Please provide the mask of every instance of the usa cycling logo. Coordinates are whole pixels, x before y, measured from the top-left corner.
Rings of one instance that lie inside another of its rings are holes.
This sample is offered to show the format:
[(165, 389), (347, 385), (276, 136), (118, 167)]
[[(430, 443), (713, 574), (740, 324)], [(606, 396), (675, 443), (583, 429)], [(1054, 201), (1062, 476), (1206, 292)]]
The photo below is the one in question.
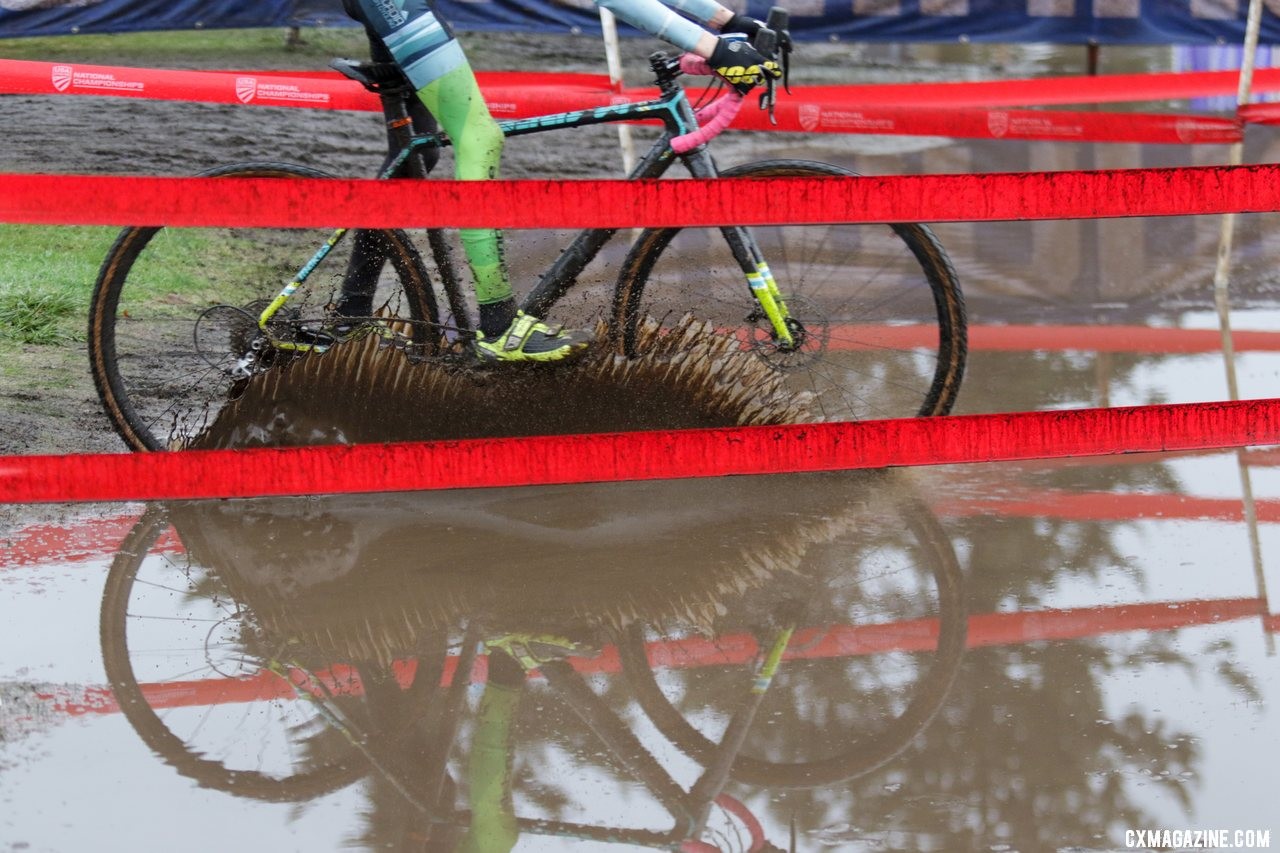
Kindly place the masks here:
[(71, 87), (73, 80), (73, 67), (65, 65), (55, 65), (52, 69), (52, 83), (55, 89), (59, 92), (65, 92)]
[(237, 97), (242, 103), (249, 104), (255, 98), (257, 91), (257, 82), (256, 78), (250, 77), (236, 77), (235, 89)]
[(818, 127), (821, 116), (821, 105), (808, 103), (800, 104), (799, 111), (799, 121), (803, 129), (810, 132), (814, 130)]
[(1010, 117), (1008, 113), (1003, 111), (992, 111), (988, 113), (987, 120), (988, 129), (993, 136), (997, 138), (1005, 136), (1009, 130), (1010, 126)]

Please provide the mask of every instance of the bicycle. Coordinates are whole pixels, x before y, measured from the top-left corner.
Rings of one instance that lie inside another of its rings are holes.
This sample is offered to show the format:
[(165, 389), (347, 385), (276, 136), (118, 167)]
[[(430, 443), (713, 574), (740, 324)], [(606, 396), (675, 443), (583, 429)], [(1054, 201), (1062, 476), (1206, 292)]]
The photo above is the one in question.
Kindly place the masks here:
[[(417, 358), (438, 358), (466, 369), (466, 343), (474, 335), (471, 312), (444, 233), (431, 230), (426, 237), (436, 275), (434, 282), (413, 239), (402, 230), (337, 230), (325, 236), (287, 228), (213, 230), (136, 227), (123, 230), (104, 261), (93, 292), (88, 335), (91, 370), (105, 411), (125, 443), (135, 451), (181, 447), (254, 373), (369, 333)], [(590, 317), (604, 324), (603, 344), (627, 356), (641, 324), (694, 313), (788, 376), (789, 385), (814, 394), (813, 412), (827, 420), (943, 415), (952, 409), (962, 380), (967, 349), (963, 298), (953, 267), (931, 230), (917, 224), (645, 229), (625, 256), (609, 298), (588, 297)], [(683, 90), (681, 76), (710, 71), (696, 62), (658, 52), (649, 61), (660, 96), (649, 100), (499, 123), (509, 137), (614, 122), (660, 120), (663, 131), (627, 177), (632, 180), (660, 179), (678, 159), (698, 179), (822, 178), (852, 175), (842, 167), (804, 160), (767, 160), (720, 170), (707, 145), (732, 119), (743, 100), (733, 90), (699, 108)], [(412, 91), (394, 66), (339, 60), (333, 66), (381, 97), (390, 154), (379, 178), (424, 178), (447, 139), (422, 126)], [(580, 276), (616, 233), (616, 229), (587, 229), (578, 235), (542, 275), (521, 306), (530, 313), (566, 321), (566, 295), (581, 287)], [(320, 170), (282, 163), (250, 163), (220, 167), (200, 174), (220, 178), (325, 178)], [(333, 310), (339, 291), (355, 279), (376, 284), (374, 318), (337, 317)], [(785, 14), (776, 14), (762, 34), (767, 40), (786, 30)], [(761, 105), (772, 108), (774, 89), (768, 88)]]
[[(718, 804), (735, 824), (750, 826), (724, 788), (733, 779), (766, 788), (829, 784), (871, 772), (904, 750), (938, 710), (957, 673), (965, 640), (964, 580), (946, 534), (919, 499), (890, 492), (877, 510), (863, 505), (862, 490), (836, 508), (815, 492), (813, 479), (795, 478), (763, 492), (757, 483), (729, 492), (716, 517), (671, 511), (705, 505), (705, 483), (646, 484), (624, 497), (598, 487), (593, 500), (536, 498), (539, 519), (574, 511), (566, 526), (527, 526), (521, 501), (491, 493), (471, 496), (462, 509), (428, 495), (394, 497), (391, 507), (363, 498), (261, 500), (238, 506), (193, 503), (150, 507), (119, 550), (104, 587), (100, 639), (109, 682), (126, 717), (144, 741), (181, 774), (233, 795), (271, 801), (304, 801), (368, 777), (388, 786), (391, 809), (436, 826), (464, 826), (469, 816), (453, 804), (459, 733), (482, 631), (490, 624), (559, 631), (558, 618), (589, 619), (616, 639), (623, 677), (611, 683), (635, 688), (640, 708), (664, 736), (704, 766), (695, 786), (679, 785), (632, 730), (616, 689), (600, 692), (563, 659), (541, 666), (549, 693), (564, 700), (595, 739), (572, 750), (590, 762), (597, 742), (673, 817), (672, 829), (622, 829), (566, 820), (520, 818), (521, 831), (677, 848), (705, 832), (707, 809)], [(537, 567), (519, 591), (482, 572), (457, 572), (453, 566), (473, 564), (478, 532), (488, 554), (525, 553), (551, 531), (566, 540), (556, 552), (584, 552), (585, 565), (596, 565), (589, 544), (613, 529), (618, 501), (632, 502), (659, 496), (645, 518), (685, 526), (687, 546), (665, 579), (633, 573), (627, 560), (650, 561), (655, 551), (649, 535), (638, 535), (625, 547), (597, 544), (623, 561), (627, 571), (564, 588), (538, 584)], [(859, 694), (856, 718), (835, 714), (807, 744), (819, 744), (820, 757), (778, 733), (808, 726), (803, 710), (816, 700), (845, 703)], [(785, 520), (744, 538), (739, 524), (715, 522), (758, 518), (760, 507), (780, 502), (792, 508)], [(612, 621), (625, 611), (635, 626), (665, 626), (666, 634), (644, 646), (640, 628)], [(668, 722), (673, 714), (707, 740), (697, 745)], [(882, 485), (884, 477), (839, 479), (839, 485)], [(880, 645), (851, 643), (850, 632), (870, 631)], [(795, 607), (802, 588), (828, 604)], [(431, 554), (432, 564), (407, 564), (404, 554)], [(709, 684), (713, 719), (689, 704), (707, 701)], [(671, 700), (672, 678), (680, 679), (680, 700)], [(691, 618), (711, 639), (688, 633)], [(879, 684), (865, 682), (866, 672), (882, 672)], [(179, 539), (162, 539), (171, 524)], [(644, 695), (647, 680), (660, 699)], [(751, 777), (753, 760), (766, 775)], [(936, 618), (934, 634), (921, 625)]]

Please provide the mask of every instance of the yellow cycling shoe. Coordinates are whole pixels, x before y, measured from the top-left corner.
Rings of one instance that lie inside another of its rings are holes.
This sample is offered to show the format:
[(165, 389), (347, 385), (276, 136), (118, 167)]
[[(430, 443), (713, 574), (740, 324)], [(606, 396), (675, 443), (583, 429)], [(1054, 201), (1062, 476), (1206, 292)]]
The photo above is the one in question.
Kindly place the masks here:
[(561, 636), (514, 633), (490, 639), (483, 642), (486, 649), (491, 651), (495, 649), (505, 652), (517, 661), (526, 672), (535, 669), (541, 664), (554, 660), (562, 660), (569, 657), (594, 658), (600, 653), (599, 649)]
[(474, 344), (475, 353), (482, 362), (544, 362), (557, 361), (581, 354), (592, 339), (591, 333), (581, 330), (566, 330), (559, 326), (549, 326), (538, 319), (519, 310), (508, 329), (491, 340), (479, 334)]

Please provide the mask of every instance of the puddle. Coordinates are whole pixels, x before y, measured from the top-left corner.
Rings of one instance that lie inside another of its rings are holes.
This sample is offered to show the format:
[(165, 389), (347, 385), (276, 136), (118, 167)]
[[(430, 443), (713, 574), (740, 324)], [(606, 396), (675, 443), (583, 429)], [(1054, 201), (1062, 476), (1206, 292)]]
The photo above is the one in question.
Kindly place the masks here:
[[(522, 849), (572, 849), (567, 836), (637, 846), (663, 838), (691, 808), (684, 794), (723, 762), (716, 748), (750, 699), (756, 665), (784, 629), (795, 628), (711, 810), (708, 833), (726, 849), (748, 849), (752, 826), (784, 850), (795, 828), (798, 849), (1120, 849), (1126, 829), (1191, 827), (1270, 830), (1269, 746), (1277, 737), (1275, 660), (1244, 522), (1194, 503), (1239, 474), (1234, 453), (1052, 464), (469, 492), (206, 502), (117, 509), (95, 546), (79, 538), (57, 553), (63, 523), (0, 572), (9, 642), (3, 645), (2, 835), (46, 849), (72, 849), (105, 832), (123, 848), (202, 815), (207, 827), (193, 849), (219, 849), (251, 832), (255, 844), (411, 849), (427, 836), (451, 850), (470, 831), (501, 832), (506, 778)], [(514, 634), (539, 638), (529, 677), (497, 644)], [(1275, 553), (1273, 498), (1259, 495), (1263, 554)], [(545, 644), (574, 643), (566, 664)], [(1069, 498), (1104, 505), (1082, 514)]]

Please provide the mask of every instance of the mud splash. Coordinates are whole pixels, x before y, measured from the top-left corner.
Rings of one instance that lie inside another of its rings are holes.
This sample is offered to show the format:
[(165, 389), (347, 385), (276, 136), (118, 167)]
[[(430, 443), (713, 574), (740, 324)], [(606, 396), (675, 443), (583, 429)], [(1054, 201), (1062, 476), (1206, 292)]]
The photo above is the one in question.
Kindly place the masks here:
[(715, 331), (709, 324), (687, 316), (668, 331), (652, 320), (644, 325), (634, 357), (619, 356), (599, 341), (582, 358), (563, 366), (541, 365), (480, 369), (431, 360), (415, 362), (373, 336), (338, 346), (321, 355), (307, 355), (253, 377), (238, 398), (224, 408), (190, 446), (204, 449), (217, 448), (384, 442), (812, 422), (811, 395), (786, 388), (783, 376), (741, 347), (736, 338)]
[[(389, 662), (418, 652), (429, 639), (455, 630), (478, 615), (505, 631), (557, 632), (596, 642), (635, 623), (676, 625), (709, 637), (731, 601), (740, 612), (744, 595), (780, 584), (805, 586), (807, 554), (871, 522), (865, 496), (882, 478), (864, 475), (817, 488), (810, 478), (781, 478), (765, 489), (753, 481), (604, 484), (572, 489), (541, 488), (519, 495), (498, 492), (274, 499), (228, 504), (205, 502), (171, 506), (169, 517), (195, 563), (213, 570), (229, 596), (247, 608), (263, 643), (285, 638), (323, 659)], [(793, 510), (764, 528), (752, 522), (784, 502)]]
[[(795, 574), (811, 547), (848, 534), (866, 493), (844, 478), (836, 488), (817, 488), (810, 478), (777, 478), (765, 489), (757, 481), (701, 481), (536, 489), (526, 493), (476, 492), (185, 505), (172, 509), (173, 522), (196, 561), (216, 569), (234, 599), (248, 603), (264, 636), (288, 636), (329, 656), (388, 662), (480, 611), (504, 625), (543, 630), (553, 621), (562, 633), (618, 632), (634, 622), (676, 622), (705, 631), (725, 612), (723, 602)], [(646, 322), (631, 358), (616, 354), (600, 339), (585, 356), (567, 365), (480, 369), (435, 360), (415, 361), (371, 337), (288, 362), (256, 376), (193, 443), (200, 448), (307, 445), (768, 424), (812, 420), (809, 394), (787, 388), (784, 376), (703, 321), (688, 316), (669, 328)], [(506, 570), (519, 565), (518, 581)]]

